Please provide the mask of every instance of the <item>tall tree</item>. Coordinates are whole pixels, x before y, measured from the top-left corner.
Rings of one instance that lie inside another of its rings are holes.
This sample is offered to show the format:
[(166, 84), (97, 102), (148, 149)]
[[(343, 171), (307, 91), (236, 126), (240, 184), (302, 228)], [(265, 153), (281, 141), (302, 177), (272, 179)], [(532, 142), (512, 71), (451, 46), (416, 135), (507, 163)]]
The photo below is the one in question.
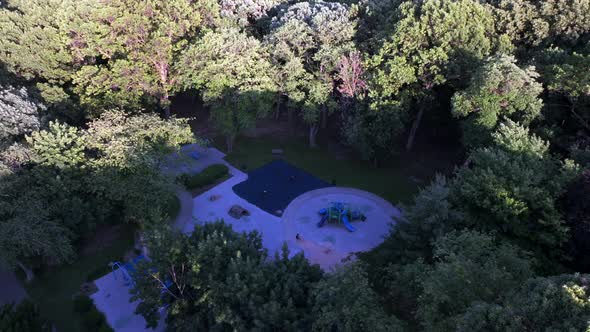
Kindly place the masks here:
[(537, 278), (529, 280), (525, 284), (499, 304), (489, 303), (475, 303), (459, 321), (458, 331), (507, 331), (511, 332), (522, 331), (587, 331), (590, 326), (590, 297), (589, 284), (590, 276), (586, 275), (576, 274), (572, 275), (562, 275), (545, 278)]
[(529, 133), (527, 129), (511, 121), (501, 125), (493, 137), (494, 147), (476, 149), (471, 155), (472, 166), (463, 168), (458, 171), (452, 187), (451, 201), (469, 216), (465, 218), (466, 226), (488, 231), (496, 231), (498, 235), (517, 242), (529, 250), (534, 251), (539, 258), (544, 257), (560, 258), (564, 245), (568, 238), (568, 228), (564, 223), (563, 216), (557, 208), (557, 199), (565, 192), (567, 185), (578, 173), (578, 167), (570, 161), (563, 162), (550, 154), (548, 143)]
[(404, 331), (405, 327), (401, 321), (394, 317), (386, 314), (378, 301), (377, 294), (371, 289), (366, 272), (361, 264), (353, 263), (337, 270), (315, 286), (314, 293), (314, 308), (315, 316), (312, 331), (339, 331), (343, 332), (364, 331)]
[(276, 89), (274, 84), (270, 77), (272, 69), (266, 51), (258, 40), (245, 34), (234, 28), (228, 28), (206, 33), (199, 41), (184, 51), (176, 69), (180, 72), (179, 81), (185, 89), (199, 89), (205, 102), (211, 109), (211, 119), (214, 125), (226, 138), (228, 152), (232, 151), (235, 138), (242, 131), (255, 125), (256, 120), (270, 112)]
[(455, 330), (459, 320), (466, 310), (476, 301), (492, 303), (500, 301), (503, 295), (518, 287), (526, 280), (532, 276), (531, 262), (527, 253), (514, 246), (504, 243), (497, 243), (495, 239), (488, 235), (471, 231), (464, 231), (460, 233), (452, 232), (438, 239), (435, 244), (435, 263), (431, 271), (427, 273), (421, 283), (422, 290), (418, 302), (418, 316), (426, 330), (437, 331)]
[(500, 31), (507, 34), (515, 45), (524, 50), (536, 47), (545, 47), (551, 45), (556, 45), (564, 47), (570, 47), (581, 41), (587, 41), (590, 36), (590, 1), (586, 0), (573, 1), (553, 0), (538, 1), (534, 0), (485, 0), (495, 7), (496, 25)]
[(417, 113), (413, 115), (413, 121), (406, 144), (406, 149), (412, 149), (415, 135), (432, 94), (433, 88), (444, 83), (455, 84), (469, 78), (471, 73), (482, 60), (497, 50), (509, 48), (504, 39), (495, 33), (494, 19), (491, 7), (472, 0), (428, 0), (416, 2), (404, 2), (396, 10), (394, 31), (371, 61), (374, 73), (371, 87), (372, 107), (377, 111), (385, 107), (404, 105), (400, 110), (408, 111), (408, 96), (417, 104)]
[(452, 100), (452, 112), (455, 117), (466, 118), (463, 123), (463, 140), (468, 147), (476, 147), (486, 145), (491, 141), (491, 134), (496, 128), (498, 122), (507, 117), (526, 126), (540, 114), (543, 103), (539, 97), (543, 90), (542, 85), (535, 80), (539, 77), (533, 67), (521, 68), (516, 65), (516, 61), (512, 56), (491, 57), (473, 76), (467, 88), (455, 94)]
[(572, 116), (581, 128), (590, 133), (590, 42), (585, 49), (578, 52), (555, 48), (548, 49), (543, 52), (538, 60), (542, 74), (542, 78), (551, 94), (565, 98), (569, 104), (569, 110)]
[(78, 2), (67, 0), (10, 0), (4, 2), (0, 8), (0, 61), (17, 77), (36, 83), (43, 97), (48, 104), (58, 103), (64, 99), (68, 98), (64, 90), (64, 85), (68, 84), (75, 69), (68, 48), (68, 17), (74, 15), (73, 5)]
[(73, 27), (71, 47), (75, 58), (82, 66), (75, 76), (74, 81), (82, 102), (98, 109), (107, 106), (137, 107), (144, 102), (155, 101), (164, 111), (165, 116), (169, 117), (169, 97), (176, 86), (178, 73), (173, 70), (178, 54), (187, 44), (188, 40), (196, 36), (202, 28), (214, 24), (218, 13), (217, 2), (180, 0), (166, 1), (135, 1), (113, 0), (98, 8), (94, 8), (89, 14), (89, 20)]
[(576, 271), (584, 272), (585, 273), (590, 272), (590, 259), (586, 253), (590, 251), (590, 202), (587, 198), (590, 194), (590, 170), (586, 170), (573, 182), (569, 186), (567, 192), (564, 197), (563, 207), (567, 223), (570, 229), (570, 233), (571, 237), (567, 247), (567, 253), (572, 259), (569, 265)]
[(46, 106), (41, 103), (30, 96), (29, 92), (24, 87), (16, 88), (10, 86), (6, 87), (0, 85), (0, 146), (6, 144), (23, 137), (24, 135), (29, 134), (34, 131), (40, 129)]
[[(352, 51), (354, 47), (353, 40), (356, 22), (353, 11), (344, 4), (330, 2), (317, 1), (297, 3), (282, 9), (278, 15), (271, 21), (271, 31), (266, 37), (266, 43), (273, 46), (272, 56), (280, 74), (276, 76), (277, 80), (286, 79), (287, 85), (283, 85), (280, 92), (287, 95), (292, 103), (292, 107), (300, 108), (302, 118), (309, 126), (309, 146), (316, 146), (316, 136), (320, 128), (321, 122), (325, 123), (327, 115), (335, 106), (333, 95), (336, 82), (338, 78), (338, 64), (342, 56)], [(285, 63), (290, 65), (284, 69), (293, 67), (299, 70), (292, 72), (287, 72), (281, 68)]]

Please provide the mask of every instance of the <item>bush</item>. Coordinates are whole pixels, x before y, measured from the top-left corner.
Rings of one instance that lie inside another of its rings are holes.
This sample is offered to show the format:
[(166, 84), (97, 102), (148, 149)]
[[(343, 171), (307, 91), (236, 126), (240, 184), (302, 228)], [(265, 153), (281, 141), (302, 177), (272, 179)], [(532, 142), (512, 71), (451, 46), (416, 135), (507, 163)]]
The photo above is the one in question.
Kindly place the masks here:
[(103, 314), (94, 307), (92, 307), (90, 311), (86, 312), (82, 317), (82, 324), (86, 330), (84, 331), (93, 332), (98, 331), (103, 328), (103, 326), (107, 325), (106, 320)]
[(73, 299), (74, 312), (82, 314), (83, 313), (89, 312), (93, 307), (93, 301), (88, 296), (84, 295), (78, 295)]
[(91, 271), (87, 276), (86, 279), (87, 282), (92, 282), (97, 279), (111, 272), (109, 268), (106, 266), (100, 266)]
[(12, 304), (7, 304), (0, 306), (0, 331), (7, 332), (35, 331), (36, 332), (48, 332), (52, 330), (51, 323), (41, 317), (37, 306), (28, 300), (23, 300), (20, 304), (16, 305)]
[(81, 315), (81, 319), (82, 325), (84, 331), (93, 332), (109, 332), (114, 330), (107, 324), (105, 316), (101, 312), (97, 310), (93, 303), (92, 299), (85, 295), (79, 295), (74, 298), (74, 311)]
[(209, 166), (199, 173), (197, 174), (183, 174), (177, 177), (177, 181), (183, 184), (187, 189), (192, 190), (196, 189), (212, 184), (216, 181), (228, 175), (229, 171), (227, 166), (223, 164), (215, 164), (210, 166)]

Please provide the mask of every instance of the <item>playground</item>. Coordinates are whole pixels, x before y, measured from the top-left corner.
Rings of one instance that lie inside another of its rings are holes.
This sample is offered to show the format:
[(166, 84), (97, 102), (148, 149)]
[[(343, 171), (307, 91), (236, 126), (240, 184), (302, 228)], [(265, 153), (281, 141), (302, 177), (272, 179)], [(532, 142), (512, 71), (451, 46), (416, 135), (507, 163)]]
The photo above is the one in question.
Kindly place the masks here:
[(291, 202), (297, 197), (309, 191), (330, 186), (331, 185), (298, 168), (293, 166), (282, 160), (275, 160), (249, 173), (247, 180), (238, 184), (233, 187), (234, 192), (249, 202), (272, 214), (279, 215), (278, 210), (282, 213)]
[[(276, 160), (248, 173), (235, 168), (224, 159), (225, 155), (215, 148), (202, 148), (194, 146), (185, 146), (180, 156), (174, 156), (162, 171), (172, 175), (187, 171), (198, 172), (211, 164), (227, 164), (231, 176), (223, 182), (196, 197), (181, 199), (181, 210), (173, 226), (187, 234), (192, 232), (196, 224), (207, 223), (222, 219), (238, 232), (258, 231), (261, 235), (263, 245), (272, 257), (286, 243), (292, 256), (301, 252), (313, 264), (318, 264), (326, 271), (330, 271), (338, 265), (344, 264), (358, 252), (370, 250), (380, 244), (389, 232), (391, 225), (401, 212), (387, 201), (369, 192), (357, 189), (332, 186), (308, 173), (281, 160)], [(113, 272), (94, 281), (99, 291), (92, 295), (97, 308), (105, 314), (110, 326), (117, 331), (145, 331), (145, 322), (141, 316), (134, 314), (137, 302), (130, 302), (129, 288), (132, 282), (134, 261), (126, 263), (112, 262)], [(198, 148), (199, 158), (191, 158), (189, 153)], [(162, 319), (157, 331), (164, 330), (165, 325)]]
[(390, 230), (391, 224), (395, 222), (395, 218), (400, 216), (400, 211), (388, 202), (377, 196), (368, 192), (352, 188), (330, 187), (307, 192), (296, 199), (289, 205), (282, 219), (283, 231), (283, 236), (289, 247), (303, 251), (310, 262), (318, 264), (325, 270), (329, 270), (335, 266), (353, 258), (355, 253), (369, 250), (381, 243)]

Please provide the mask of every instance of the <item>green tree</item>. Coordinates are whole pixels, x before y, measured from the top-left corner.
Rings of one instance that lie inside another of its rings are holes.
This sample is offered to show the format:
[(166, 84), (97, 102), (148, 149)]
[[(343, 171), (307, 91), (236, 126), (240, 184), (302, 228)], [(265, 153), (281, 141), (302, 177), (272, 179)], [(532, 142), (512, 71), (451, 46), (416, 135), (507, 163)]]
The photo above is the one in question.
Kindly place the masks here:
[(587, 331), (590, 327), (590, 308), (589, 275), (573, 274), (575, 275), (562, 275), (545, 278), (537, 278), (529, 280), (525, 284), (499, 304), (489, 303), (482, 303), (474, 304), (459, 321), (458, 331), (542, 331), (546, 332), (553, 331)]
[(33, 153), (33, 160), (40, 165), (61, 168), (65, 168), (81, 166), (85, 159), (84, 151), (86, 147), (84, 137), (80, 131), (75, 127), (57, 122), (50, 122), (48, 130), (33, 132), (27, 139)]
[(90, 9), (88, 19), (78, 21), (73, 27), (71, 46), (74, 58), (83, 65), (76, 73), (74, 79), (75, 89), (80, 96), (81, 102), (99, 110), (104, 107), (115, 106), (135, 108), (145, 103), (156, 102), (164, 110), (164, 114), (169, 117), (169, 96), (176, 87), (179, 73), (173, 70), (179, 54), (186, 46), (189, 39), (194, 38), (202, 28), (215, 24), (217, 12), (217, 1), (190, 1), (184, 0), (162, 1), (131, 1), (115, 0)]
[(30, 96), (27, 90), (23, 86), (19, 89), (10, 86), (6, 87), (0, 85), (0, 146), (19, 139), (25, 135), (37, 130), (42, 126), (42, 120), (46, 107), (41, 103)]
[(164, 207), (171, 194), (171, 180), (161, 174), (158, 161), (165, 155), (177, 149), (181, 144), (193, 141), (191, 132), (185, 121), (174, 120), (165, 121), (154, 115), (126, 116), (118, 112), (105, 112), (102, 117), (88, 124), (88, 129), (82, 130), (59, 123), (51, 123), (47, 130), (35, 132), (28, 138), (30, 158), (26, 167), (2, 174), (0, 185), (3, 198), (0, 202), (0, 233), (2, 233), (0, 259), (9, 265), (51, 261), (59, 263), (72, 259), (75, 250), (74, 243), (83, 236), (92, 233), (96, 226), (106, 222), (134, 222), (144, 227), (159, 223), (165, 219)]
[(232, 151), (235, 138), (242, 131), (255, 125), (257, 119), (269, 113), (272, 106), (272, 101), (276, 90), (270, 75), (272, 69), (266, 51), (258, 40), (245, 34), (234, 28), (228, 28), (206, 33), (198, 42), (192, 45), (184, 51), (178, 63), (178, 71), (182, 71), (180, 78), (180, 82), (185, 89), (200, 89), (205, 102), (211, 109), (211, 119), (218, 130), (225, 135), (228, 152)]
[[(356, 21), (353, 10), (343, 4), (331, 2), (316, 1), (297, 3), (282, 9), (277, 16), (272, 19), (270, 32), (265, 40), (268, 45), (272, 45), (272, 56), (276, 69), (275, 80), (284, 82), (279, 85), (279, 93), (289, 96), (290, 106), (298, 108), (304, 121), (309, 125), (309, 141), (311, 147), (316, 146), (316, 136), (322, 123), (326, 123), (327, 114), (333, 110), (336, 106), (333, 95), (335, 84), (338, 78), (338, 64), (343, 55), (348, 54), (354, 49), (353, 39), (355, 31)], [(286, 70), (294, 67), (293, 73)]]
[(434, 254), (435, 262), (433, 267), (421, 282), (422, 291), (419, 297), (417, 314), (426, 330), (435, 331), (456, 330), (458, 321), (473, 302), (478, 301), (491, 303), (498, 302), (503, 295), (518, 287), (526, 280), (532, 276), (531, 265), (528, 254), (509, 244), (496, 242), (494, 238), (482, 233), (470, 231), (465, 231), (458, 233), (452, 232), (436, 240)]
[(269, 331), (273, 330), (292, 331), (310, 330), (313, 318), (311, 307), (313, 306), (311, 296), (314, 286), (323, 275), (318, 265), (311, 266), (302, 253), (289, 258), (289, 250), (284, 246), (281, 254), (277, 253), (272, 261), (268, 261), (268, 257), (264, 256), (257, 260), (244, 259), (239, 257), (232, 259), (228, 272), (223, 284), (216, 286), (220, 289), (214, 293), (215, 314), (219, 321), (233, 330), (254, 330)]
[(17, 305), (11, 304), (6, 304), (0, 307), (0, 330), (7, 332), (18, 332), (22, 331), (39, 332), (48, 332), (52, 330), (51, 324), (40, 316), (38, 307), (29, 301), (26, 300)]
[(497, 232), (501, 235), (517, 241), (538, 255), (558, 256), (564, 243), (568, 238), (568, 229), (557, 206), (557, 200), (564, 192), (568, 183), (575, 177), (578, 171), (577, 166), (568, 161), (561, 162), (549, 153), (547, 143), (532, 134), (525, 128), (509, 120), (506, 124), (501, 124), (493, 136), (494, 146), (476, 150), (469, 156), (473, 167), (464, 167), (459, 170), (452, 186), (451, 202), (467, 214), (464, 224), (482, 230)]
[(314, 291), (314, 310), (315, 316), (312, 331), (337, 331), (342, 332), (365, 331), (405, 331), (405, 325), (396, 318), (386, 314), (378, 301), (377, 294), (370, 288), (367, 273), (361, 263), (353, 263), (339, 269), (325, 278), (316, 285)]
[(496, 35), (491, 7), (476, 1), (466, 0), (457, 1), (447, 0), (428, 0), (416, 2), (407, 1), (400, 4), (396, 11), (393, 32), (370, 62), (374, 72), (371, 87), (372, 108), (377, 111), (386, 107), (405, 105), (398, 110), (407, 113), (409, 105), (408, 98), (412, 99), (417, 105), (417, 112), (410, 130), (406, 146), (408, 150), (412, 148), (414, 138), (428, 103), (433, 95), (433, 88), (442, 84), (456, 84), (469, 78), (472, 71), (487, 57), (496, 51), (509, 48), (504, 38)]
[(586, 170), (568, 186), (568, 190), (564, 196), (563, 208), (567, 224), (570, 229), (571, 238), (569, 240), (567, 253), (572, 259), (569, 265), (576, 271), (586, 272), (590, 271), (590, 258), (586, 254), (590, 249), (590, 202), (587, 198), (590, 194), (590, 170)]
[[(258, 261), (264, 254), (259, 233), (235, 233), (229, 225), (218, 222), (196, 225), (191, 235), (187, 236), (162, 229), (158, 229), (148, 234), (148, 245), (150, 249), (152, 261), (141, 269), (137, 275), (135, 286), (132, 291), (134, 298), (140, 300), (137, 310), (146, 320), (151, 327), (156, 326), (160, 316), (159, 309), (164, 303), (169, 305), (166, 320), (169, 328), (176, 331), (187, 331), (197, 329), (211, 329), (219, 325), (218, 317), (213, 314), (216, 307), (214, 301), (216, 292), (223, 291), (223, 287), (218, 288), (228, 276), (231, 260), (237, 258)], [(167, 281), (170, 285), (166, 286)]]
[(382, 160), (393, 155), (398, 137), (396, 134), (403, 130), (400, 126), (403, 121), (398, 117), (403, 113), (395, 109), (388, 108), (377, 112), (360, 107), (345, 118), (342, 129), (342, 133), (345, 138), (345, 142), (360, 152), (362, 158), (368, 160), (372, 160), (375, 167)]
[[(75, 70), (73, 60), (68, 49), (68, 15), (74, 15), (72, 8), (76, 2), (67, 0), (62, 1), (52, 0), (6, 0), (0, 9), (0, 60), (14, 76), (35, 82), (44, 98), (56, 103), (67, 96), (63, 88), (71, 80), (71, 76)], [(55, 99), (59, 94), (63, 97)]]
[(579, 127), (584, 129), (590, 132), (590, 44), (588, 44), (585, 51), (577, 52), (570, 52), (566, 50), (555, 48), (545, 50), (541, 55), (539, 60), (542, 77), (547, 87), (547, 89), (552, 95), (563, 98), (567, 101), (567, 108)]
[(503, 55), (491, 58), (474, 74), (467, 88), (455, 94), (452, 100), (452, 111), (455, 117), (465, 118), (463, 125), (463, 140), (468, 147), (475, 147), (487, 145), (491, 140), (490, 134), (495, 130), (499, 121), (507, 117), (522, 124), (527, 125), (540, 114), (543, 103), (539, 96), (543, 90), (542, 85), (535, 80), (539, 77), (532, 67), (522, 68), (517, 66), (514, 57)]
[(584, 39), (590, 32), (590, 2), (586, 0), (576, 1), (548, 0), (543, 1), (527, 0), (485, 0), (495, 6), (496, 25), (500, 31), (507, 34), (515, 45), (525, 50), (532, 47), (543, 47), (551, 45), (571, 46)]

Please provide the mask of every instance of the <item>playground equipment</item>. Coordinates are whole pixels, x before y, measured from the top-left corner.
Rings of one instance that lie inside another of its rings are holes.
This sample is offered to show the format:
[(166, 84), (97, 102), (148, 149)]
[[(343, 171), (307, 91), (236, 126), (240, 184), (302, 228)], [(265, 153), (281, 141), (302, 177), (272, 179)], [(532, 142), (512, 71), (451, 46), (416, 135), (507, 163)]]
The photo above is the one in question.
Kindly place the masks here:
[[(143, 255), (139, 255), (133, 258), (131, 262), (123, 263), (116, 261), (109, 264), (113, 273), (115, 280), (117, 280), (117, 271), (119, 271), (123, 278), (124, 282), (126, 286), (134, 286), (134, 276), (136, 272), (135, 266), (139, 263), (143, 261), (149, 262), (149, 259)], [(161, 284), (162, 292), (166, 291), (172, 285), (171, 281), (167, 279)], [(150, 271), (154, 270), (150, 267)]]
[(348, 231), (352, 232), (356, 231), (356, 228), (350, 224), (350, 221), (360, 220), (365, 222), (366, 217), (362, 214), (358, 208), (352, 209), (350, 204), (346, 204), (341, 202), (332, 202), (330, 208), (323, 208), (317, 212), (322, 216), (322, 217), (316, 226), (321, 227), (327, 222), (341, 222)]
[(146, 259), (144, 255), (139, 255), (134, 258), (131, 262), (123, 263), (116, 261), (109, 264), (113, 273), (115, 280), (117, 279), (117, 271), (120, 271), (120, 275), (121, 274), (126, 286), (133, 286), (134, 282), (133, 280), (133, 276), (135, 272), (135, 266), (141, 261)]

